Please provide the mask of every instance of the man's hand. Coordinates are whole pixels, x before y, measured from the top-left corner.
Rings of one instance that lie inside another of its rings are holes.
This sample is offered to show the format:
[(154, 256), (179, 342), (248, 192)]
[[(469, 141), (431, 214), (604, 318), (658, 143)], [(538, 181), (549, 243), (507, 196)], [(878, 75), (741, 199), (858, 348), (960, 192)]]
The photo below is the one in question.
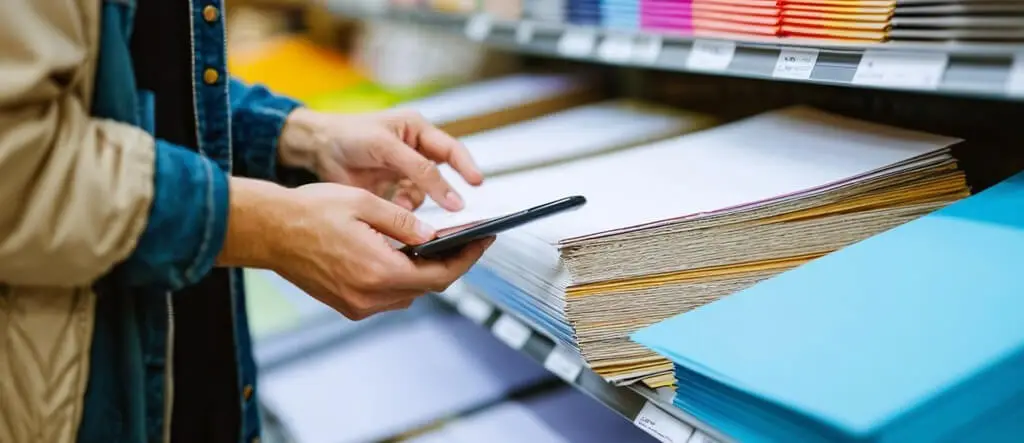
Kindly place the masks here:
[(444, 208), (455, 212), (463, 208), (463, 200), (442, 177), (437, 167), (437, 163), (447, 163), (470, 184), (479, 185), (484, 178), (462, 144), (428, 122), (417, 113), (408, 111), (388, 111), (380, 113), (351, 115), (320, 113), (299, 108), (290, 115), (282, 133), (279, 146), (279, 161), (285, 166), (306, 168), (318, 175), (321, 180), (362, 188), (410, 210), (414, 209), (422, 203), (425, 194)]
[(331, 183), (313, 184), (294, 189), (286, 189), (269, 183), (233, 177), (228, 234), (218, 264), (222, 266), (248, 266), (273, 270), (309, 294), (348, 317), (357, 320), (382, 311), (405, 308), (417, 297), (431, 291), (442, 291), (467, 271), (480, 258), (492, 240), (484, 240), (469, 245), (457, 256), (444, 260), (414, 260), (397, 250), (389, 238), (408, 244), (417, 244), (433, 239), (436, 233), (407, 210), (361, 189)]

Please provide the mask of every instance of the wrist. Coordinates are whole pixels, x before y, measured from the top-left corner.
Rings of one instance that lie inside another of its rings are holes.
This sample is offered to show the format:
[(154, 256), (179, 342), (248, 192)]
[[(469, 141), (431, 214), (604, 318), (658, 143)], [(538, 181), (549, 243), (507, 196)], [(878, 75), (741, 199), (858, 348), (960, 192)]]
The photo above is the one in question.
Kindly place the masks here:
[(326, 142), (321, 136), (319, 113), (305, 108), (297, 108), (289, 114), (282, 129), (278, 145), (278, 161), (280, 165), (293, 168), (303, 168), (316, 173), (317, 159)]
[(224, 245), (217, 259), (217, 265), (224, 267), (243, 267), (271, 269), (281, 249), (279, 234), (283, 228), (289, 212), (288, 206), (292, 200), (288, 189), (272, 183), (264, 181), (237, 177), (231, 177), (229, 184), (229, 206), (227, 228)]

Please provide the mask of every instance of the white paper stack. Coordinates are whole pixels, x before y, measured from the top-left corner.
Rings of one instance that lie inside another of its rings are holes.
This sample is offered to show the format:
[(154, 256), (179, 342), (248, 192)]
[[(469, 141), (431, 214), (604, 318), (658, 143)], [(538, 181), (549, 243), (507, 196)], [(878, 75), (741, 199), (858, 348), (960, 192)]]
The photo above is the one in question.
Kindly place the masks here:
[(593, 369), (615, 383), (630, 383), (641, 379), (651, 386), (671, 385), (670, 363), (628, 339), (628, 335), (640, 328), (707, 303), (841, 247), (920, 216), (968, 195), (966, 184), (948, 150), (956, 139), (862, 122), (803, 107), (794, 107), (628, 150), (525, 171), (491, 180), (481, 187), (460, 189), (467, 202), (467, 211), (446, 214), (435, 206), (421, 210), (421, 217), (436, 227), (448, 227), (505, 214), (570, 195), (584, 195), (589, 201), (584, 208), (535, 223), (500, 236), (481, 263), (466, 276), (465, 282), (511, 309), (567, 346), (577, 347)]

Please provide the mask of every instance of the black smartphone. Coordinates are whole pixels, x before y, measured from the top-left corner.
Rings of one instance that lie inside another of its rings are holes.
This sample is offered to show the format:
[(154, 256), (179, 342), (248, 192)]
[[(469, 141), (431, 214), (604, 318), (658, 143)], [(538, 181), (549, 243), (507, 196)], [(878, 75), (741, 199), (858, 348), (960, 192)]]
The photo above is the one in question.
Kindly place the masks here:
[(406, 246), (400, 250), (411, 257), (430, 259), (444, 258), (457, 253), (465, 246), (471, 242), (488, 237), (494, 236), (499, 233), (551, 215), (575, 209), (585, 205), (586, 199), (582, 196), (571, 196), (511, 214), (474, 223), (455, 227), (439, 231), (435, 239), (422, 244)]

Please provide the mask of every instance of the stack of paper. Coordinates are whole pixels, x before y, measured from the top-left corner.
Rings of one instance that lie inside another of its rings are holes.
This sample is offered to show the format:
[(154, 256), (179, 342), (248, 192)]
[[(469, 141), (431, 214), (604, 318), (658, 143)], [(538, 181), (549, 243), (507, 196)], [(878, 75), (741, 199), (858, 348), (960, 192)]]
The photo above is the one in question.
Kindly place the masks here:
[(660, 0), (641, 0), (641, 14), (642, 26), (646, 29), (679, 33), (685, 35), (751, 35), (774, 36), (778, 34), (781, 19), (780, 8), (775, 0), (690, 0), (682, 1)]
[(601, 0), (602, 25), (607, 28), (629, 30), (635, 30), (639, 28), (640, 24), (641, 9), (639, 0)]
[(896, 7), (890, 34), (891, 40), (960, 41), (999, 42), (1024, 42), (1024, 6), (1021, 2), (1009, 0), (984, 0), (958, 1), (948, 0), (906, 4)]
[(1021, 259), (1024, 248), (1024, 173), (990, 189), (934, 213), (844, 249), (724, 299), (638, 332), (634, 339), (678, 363), (676, 405), (738, 441), (850, 442), (855, 441), (941, 441), (1018, 442), (1024, 434), (1024, 304)]
[(566, 5), (567, 9), (566, 14), (567, 21), (572, 24), (590, 26), (601, 26), (601, 13), (600, 0), (567, 0)]
[(423, 218), (436, 227), (454, 226), (522, 209), (576, 193), (588, 197), (588, 204), (579, 210), (535, 223), (501, 236), (465, 282), (514, 310), (564, 344), (578, 348), (594, 370), (617, 384), (644, 379), (652, 386), (671, 385), (669, 362), (629, 340), (628, 335), (640, 328), (707, 303), (848, 244), (913, 219), (967, 195), (966, 184), (948, 150), (954, 139), (857, 121), (801, 107), (766, 113), (741, 121), (641, 147), (496, 178), (479, 188), (461, 188), (469, 209), (452, 215), (431, 207), (420, 212)]
[(690, 113), (630, 100), (615, 100), (570, 109), (509, 126), (464, 137), (462, 141), (472, 154), (477, 165), (488, 178), (547, 165), (551, 165), (628, 148), (709, 127), (714, 124), (714, 120), (705, 115)]
[(796, 37), (878, 42), (885, 41), (888, 37), (896, 2), (892, 0), (781, 0), (782, 8), (782, 33), (787, 36)]
[(425, 118), (453, 136), (461, 136), (521, 121), (597, 100), (602, 96), (601, 86), (594, 78), (583, 75), (555, 74), (516, 74), (453, 88), (427, 98), (404, 104), (402, 108), (414, 109), (423, 114)]
[(566, 4), (566, 0), (524, 0), (523, 15), (525, 19), (542, 22), (559, 23), (565, 22)]
[(446, 313), (410, 319), (360, 332), (358, 336), (339, 341), (336, 346), (279, 368), (261, 373), (259, 382), (260, 398), (297, 440), (306, 443), (327, 443), (381, 441), (449, 417), (493, 403), (516, 391), (550, 380), (550, 374), (525, 356), (505, 346), (492, 335), (458, 314)]

